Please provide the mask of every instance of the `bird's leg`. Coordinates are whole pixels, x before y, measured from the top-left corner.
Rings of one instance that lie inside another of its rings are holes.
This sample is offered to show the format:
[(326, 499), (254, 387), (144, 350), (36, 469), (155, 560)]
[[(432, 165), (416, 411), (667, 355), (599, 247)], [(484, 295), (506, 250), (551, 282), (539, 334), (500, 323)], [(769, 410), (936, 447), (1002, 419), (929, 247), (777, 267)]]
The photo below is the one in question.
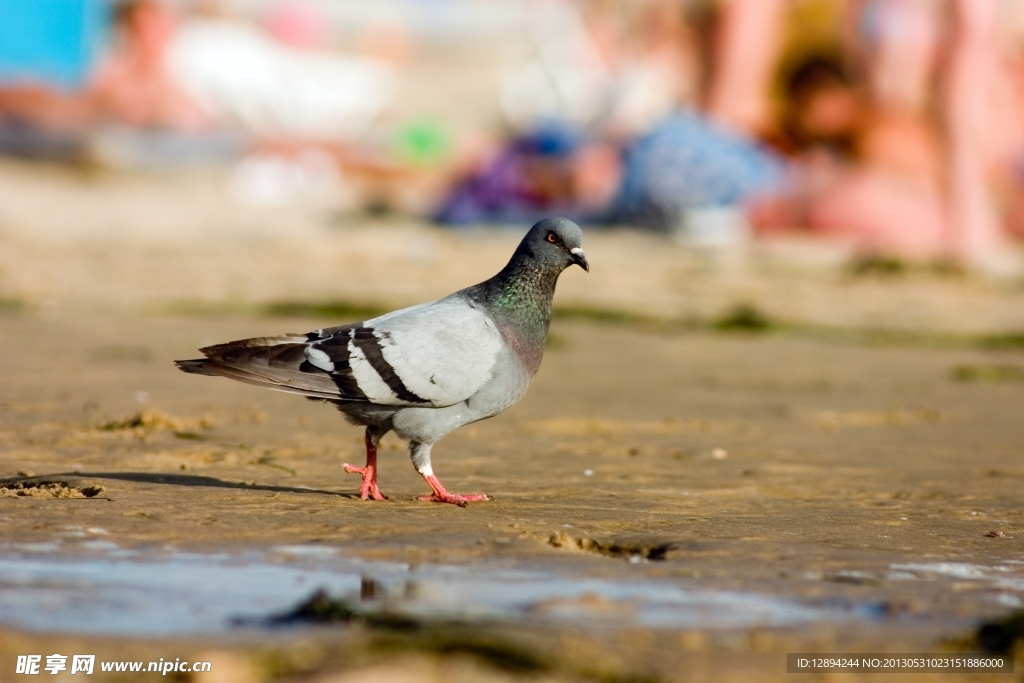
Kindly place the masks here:
[(365, 442), (367, 462), (365, 467), (359, 467), (346, 463), (342, 465), (347, 473), (357, 473), (362, 475), (362, 481), (360, 489), (360, 499), (366, 500), (371, 498), (375, 500), (385, 500), (386, 498), (378, 488), (377, 479), (377, 448), (381, 438), (387, 431), (368, 426), (365, 433)]
[(453, 494), (448, 492), (433, 473), (430, 460), (430, 452), (433, 444), (426, 443), (410, 442), (410, 449), (411, 458), (414, 466), (434, 492), (430, 496), (419, 496), (419, 500), (454, 504), (464, 507), (470, 502), (490, 500), (490, 497), (485, 494)]

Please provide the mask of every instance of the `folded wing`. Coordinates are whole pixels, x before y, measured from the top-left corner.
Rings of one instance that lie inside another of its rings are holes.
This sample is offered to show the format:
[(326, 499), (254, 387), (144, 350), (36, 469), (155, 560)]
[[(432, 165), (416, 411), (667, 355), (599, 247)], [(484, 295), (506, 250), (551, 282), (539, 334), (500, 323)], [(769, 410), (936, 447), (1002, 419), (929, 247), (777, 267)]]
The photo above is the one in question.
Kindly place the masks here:
[(465, 401), (491, 379), (493, 367), (504, 342), (490, 317), (461, 298), (454, 295), (440, 301), (404, 309), (365, 322), (325, 329), (303, 335), (288, 335), (243, 340), (201, 349), (207, 358), (176, 363), (182, 371), (222, 376), (276, 390), (331, 400), (367, 402), (379, 405), (441, 407)]

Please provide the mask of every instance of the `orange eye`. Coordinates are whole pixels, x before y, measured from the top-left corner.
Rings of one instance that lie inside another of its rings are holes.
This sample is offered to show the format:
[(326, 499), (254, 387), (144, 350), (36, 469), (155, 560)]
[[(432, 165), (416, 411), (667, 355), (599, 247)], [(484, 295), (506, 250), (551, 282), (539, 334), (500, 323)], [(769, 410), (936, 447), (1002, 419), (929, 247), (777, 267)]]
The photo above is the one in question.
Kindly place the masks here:
[(546, 237), (547, 241), (551, 243), (555, 243), (557, 238), (555, 234), (553, 232), (549, 232)]

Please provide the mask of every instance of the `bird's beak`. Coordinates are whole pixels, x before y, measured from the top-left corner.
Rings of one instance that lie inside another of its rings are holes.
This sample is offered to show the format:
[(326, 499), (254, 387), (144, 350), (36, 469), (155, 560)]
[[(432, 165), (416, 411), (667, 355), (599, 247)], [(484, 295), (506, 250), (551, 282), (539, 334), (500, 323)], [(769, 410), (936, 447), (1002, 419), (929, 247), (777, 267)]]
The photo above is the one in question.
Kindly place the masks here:
[(570, 254), (572, 255), (573, 262), (581, 267), (587, 272), (589, 272), (589, 264), (582, 249), (577, 247), (570, 250)]

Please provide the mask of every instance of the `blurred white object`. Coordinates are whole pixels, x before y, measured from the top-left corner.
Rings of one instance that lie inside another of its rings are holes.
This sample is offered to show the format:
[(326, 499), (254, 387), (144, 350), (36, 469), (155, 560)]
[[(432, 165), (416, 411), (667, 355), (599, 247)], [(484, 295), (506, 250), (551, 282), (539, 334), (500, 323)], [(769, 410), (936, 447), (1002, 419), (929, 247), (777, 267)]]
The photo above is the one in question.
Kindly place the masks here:
[(394, 75), (390, 65), (377, 60), (295, 50), (274, 41), (258, 30), (243, 24), (220, 20), (198, 19), (183, 24), (172, 42), (168, 57), (168, 69), (183, 89), (195, 100), (208, 116), (225, 123), (234, 123), (262, 137), (285, 137), (339, 141), (359, 137), (370, 127), (392, 98)]
[(540, 121), (554, 119), (585, 125), (593, 122), (608, 110), (613, 85), (612, 76), (576, 7), (568, 2), (534, 2), (527, 7), (526, 28), (533, 50), (533, 56), (526, 64), (505, 79), (500, 96), (503, 112), (510, 123), (522, 130)]
[(616, 98), (614, 109), (610, 115), (617, 128), (638, 136), (650, 131), (658, 122), (667, 116), (677, 107), (677, 97), (675, 75), (661, 64), (649, 62), (633, 62), (623, 67), (617, 79)]
[(339, 186), (340, 172), (332, 157), (326, 153), (310, 150), (292, 158), (263, 154), (253, 154), (242, 160), (235, 168), (228, 179), (228, 191), (237, 199), (247, 204), (266, 206), (283, 206), (298, 200), (328, 197)]
[(673, 236), (676, 242), (689, 246), (704, 248), (725, 248), (742, 246), (748, 243), (750, 235), (750, 227), (745, 213), (741, 207), (734, 205), (725, 206), (689, 207), (682, 208), (679, 226)]

